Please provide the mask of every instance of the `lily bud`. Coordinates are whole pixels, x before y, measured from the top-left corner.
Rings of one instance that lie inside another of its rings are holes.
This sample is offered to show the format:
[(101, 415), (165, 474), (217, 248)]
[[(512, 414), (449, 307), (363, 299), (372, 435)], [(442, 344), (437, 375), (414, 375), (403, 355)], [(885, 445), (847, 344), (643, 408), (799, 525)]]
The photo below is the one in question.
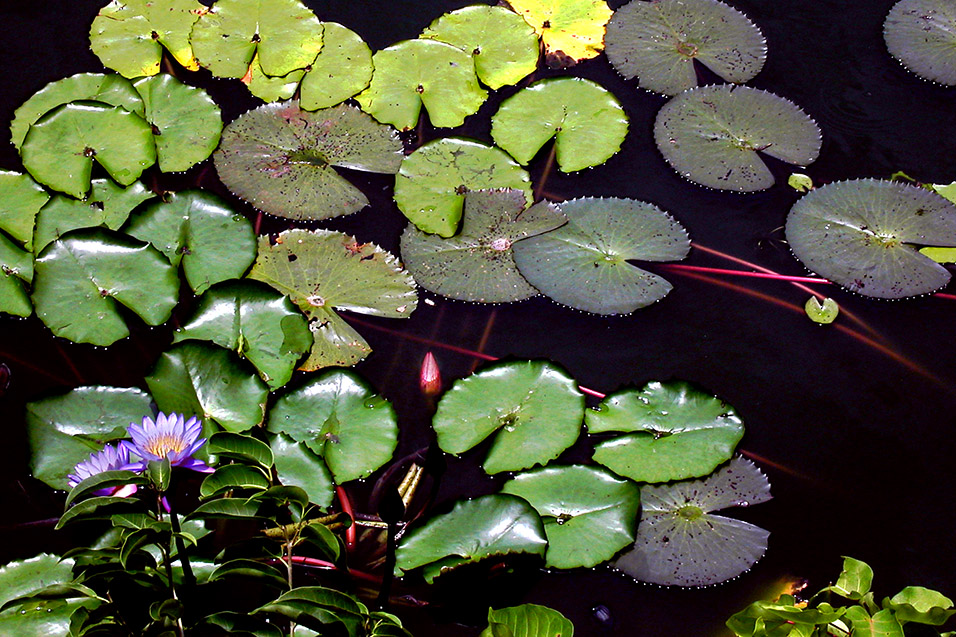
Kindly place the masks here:
[(430, 398), (440, 394), (442, 387), (442, 382), (440, 372), (434, 355), (429, 351), (425, 356), (420, 369), (419, 380), (420, 389), (425, 396)]

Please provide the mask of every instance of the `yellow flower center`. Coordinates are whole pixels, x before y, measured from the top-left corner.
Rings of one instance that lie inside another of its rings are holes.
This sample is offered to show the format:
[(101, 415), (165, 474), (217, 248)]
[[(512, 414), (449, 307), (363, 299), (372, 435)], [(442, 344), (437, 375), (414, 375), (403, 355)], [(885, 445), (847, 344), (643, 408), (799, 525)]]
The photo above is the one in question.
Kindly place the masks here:
[(167, 457), (170, 452), (179, 453), (185, 448), (185, 441), (180, 437), (169, 435), (161, 435), (149, 440), (145, 448), (148, 452), (160, 458)]

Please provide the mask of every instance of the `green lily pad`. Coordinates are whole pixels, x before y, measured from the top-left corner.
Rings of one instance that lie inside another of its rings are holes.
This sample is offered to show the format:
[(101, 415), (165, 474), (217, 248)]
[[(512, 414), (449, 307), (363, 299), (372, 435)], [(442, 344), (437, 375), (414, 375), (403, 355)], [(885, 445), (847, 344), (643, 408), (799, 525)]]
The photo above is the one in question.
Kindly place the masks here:
[(749, 569), (766, 551), (769, 532), (756, 526), (712, 513), (733, 506), (747, 506), (771, 499), (769, 481), (750, 461), (737, 457), (728, 464), (704, 480), (693, 480), (658, 486), (647, 486), (642, 489), (642, 514), (634, 547), (615, 561), (613, 566), (641, 581), (662, 585), (693, 586), (708, 586), (734, 578)]
[(36, 216), (39, 211), (50, 199), (50, 195), (28, 175), (10, 171), (0, 171), (0, 229), (8, 234), (27, 250), (33, 250), (33, 238)]
[(549, 544), (546, 556), (546, 566), (552, 568), (592, 567), (612, 558), (617, 552), (634, 542), (640, 502), (640, 490), (633, 482), (616, 477), (602, 469), (577, 465), (560, 467), (548, 467), (520, 474), (504, 484), (501, 491), (524, 498), (537, 510), (543, 521)]
[(369, 87), (356, 97), (363, 110), (381, 122), (390, 124), (400, 129), (410, 129), (417, 124), (422, 105), (426, 110), (434, 127), (456, 127), (461, 125), (466, 117), (475, 113), (487, 98), (487, 92), (479, 86), (473, 60), (469, 54), (451, 45), (428, 39), (404, 40), (373, 55), (374, 74)]
[(602, 164), (619, 150), (628, 130), (628, 119), (622, 107), (613, 94), (594, 82), (579, 78), (554, 78), (537, 82), (504, 101), (492, 120), (492, 136), (497, 144), (523, 165), (528, 164), (547, 141), (554, 137), (557, 163), (563, 172), (571, 172)]
[(631, 265), (628, 260), (667, 261), (683, 259), (690, 249), (689, 238), (681, 225), (669, 215), (652, 204), (628, 199), (582, 198), (561, 203), (558, 208), (568, 219), (568, 223), (554, 231), (518, 242), (514, 247), (514, 256), (520, 272), (534, 287), (557, 302), (581, 310), (598, 314), (625, 314), (654, 303), (667, 295), (673, 286), (663, 278)]
[[(79, 599), (32, 599), (23, 604), (10, 607), (0, 613), (0, 634), (28, 637), (58, 637), (70, 634), (71, 614), (82, 608), (91, 609), (101, 604), (99, 600), (87, 597)], [(74, 564), (73, 559), (62, 559), (55, 555), (41, 554), (33, 558), (11, 562), (0, 568), (0, 605), (46, 587), (59, 584), (66, 585), (73, 581), (72, 569)]]
[(326, 510), (332, 504), (334, 496), (334, 484), (332, 476), (325, 462), (311, 451), (305, 444), (297, 442), (290, 437), (281, 434), (272, 439), (271, 446), (275, 459), (276, 470), (280, 481), (283, 485), (300, 487), (307, 492), (309, 501)]
[(251, 223), (242, 215), (236, 212), (222, 199), (214, 194), (199, 190), (192, 190), (179, 193), (167, 193), (163, 199), (147, 205), (132, 217), (124, 230), (130, 235), (150, 243), (164, 254), (174, 266), (182, 265), (188, 284), (197, 293), (202, 293), (212, 285), (225, 280), (240, 278), (254, 261), (256, 253), (255, 235)]
[(298, 88), (300, 82), (306, 73), (305, 69), (294, 70), (285, 75), (277, 77), (268, 76), (263, 72), (259, 63), (258, 55), (254, 55), (247, 74), (241, 78), (252, 94), (265, 102), (272, 102), (291, 99)]
[(401, 574), (426, 565), (425, 579), (430, 583), (444, 571), (466, 563), (475, 563), (486, 557), (515, 553), (528, 553), (544, 557), (547, 541), (541, 519), (532, 507), (523, 499), (508, 494), (494, 494), (457, 502), (451, 512), (433, 517), (404, 536), (396, 551), (397, 573)]
[(265, 105), (246, 113), (225, 128), (220, 147), (215, 154), (215, 163), (221, 179), (232, 192), (265, 212), (286, 218), (318, 220), (354, 213), (369, 204), (366, 195), (337, 173), (336, 168), (393, 174), (398, 172), (403, 158), (402, 145), (394, 129), (377, 123), (358, 109), (345, 104), (313, 112), (300, 110), (297, 101)]
[(541, 38), (548, 54), (561, 60), (567, 59), (572, 64), (577, 61), (597, 57), (603, 49), (606, 25), (613, 13), (604, 0), (508, 0), (508, 4), (532, 26)]
[(809, 318), (813, 321), (820, 324), (829, 324), (834, 322), (839, 313), (839, 306), (835, 300), (829, 297), (824, 298), (822, 302), (812, 295), (805, 304), (805, 311)]
[(444, 14), (421, 33), (421, 38), (438, 40), (470, 53), (473, 59), (477, 76), (488, 87), (495, 90), (507, 85), (514, 85), (536, 69), (539, 55), (538, 37), (535, 31), (522, 17), (502, 6), (473, 5)]
[(502, 635), (508, 635), (512, 637), (573, 637), (574, 627), (572, 623), (558, 611), (547, 607), (534, 604), (524, 604), (514, 607), (495, 609), (489, 608), (488, 615), (488, 626), (478, 637), (498, 637)]
[(269, 432), (286, 434), (298, 442), (302, 442), (317, 455), (324, 458), (337, 484), (366, 477), (390, 460), (397, 444), (398, 426), (394, 410), (388, 401), (377, 394), (356, 374), (341, 370), (330, 370), (305, 385), (282, 396), (269, 413), (268, 426)]
[(190, 40), (199, 63), (218, 77), (242, 78), (246, 73), (254, 56), (258, 53), (259, 63), (264, 73), (274, 77), (284, 76), (297, 69), (304, 69), (314, 61), (323, 44), (323, 31), (321, 23), (311, 10), (298, 0), (219, 0), (193, 25)]
[(332, 107), (357, 94), (368, 86), (373, 74), (372, 51), (358, 34), (339, 24), (331, 22), (323, 22), (324, 32), (324, 46), (301, 82), (300, 107), (307, 110), (313, 110)]
[(774, 185), (774, 176), (758, 154), (761, 153), (790, 164), (805, 166), (817, 159), (821, 145), (821, 130), (808, 115), (792, 102), (768, 92), (743, 86), (718, 85), (695, 88), (681, 93), (662, 107), (656, 118), (654, 132), (656, 144), (667, 162), (680, 174), (691, 181), (712, 188), (744, 192), (760, 191)]
[(596, 410), (589, 410), (585, 417), (589, 433), (616, 432), (632, 432), (626, 435), (597, 444), (593, 459), (618, 474), (639, 482), (665, 482), (703, 476), (711, 473), (719, 465), (730, 459), (744, 432), (743, 424), (732, 407), (717, 398), (683, 382), (650, 382), (642, 390), (628, 389), (607, 397)]
[(394, 318), (407, 318), (417, 306), (417, 294), (414, 281), (393, 255), (370, 243), (360, 244), (352, 237), (343, 233), (321, 230), (311, 231), (295, 229), (280, 233), (273, 244), (268, 237), (260, 237), (257, 261), (248, 276), (266, 283), (286, 295), (309, 317), (314, 340), (309, 359), (300, 368), (309, 371), (332, 365), (347, 366), (362, 360), (371, 350), (359, 334), (335, 313), (334, 309)]
[(32, 314), (33, 308), (26, 285), (32, 281), (33, 275), (33, 253), (22, 250), (2, 233), (0, 233), (0, 313), (5, 313), (17, 316), (26, 317)]
[(884, 39), (890, 53), (908, 69), (920, 77), (947, 85), (956, 85), (956, 7), (944, 0), (900, 0), (891, 9), (884, 23)]
[(401, 255), (406, 267), (420, 286), (453, 299), (485, 303), (512, 302), (535, 296), (538, 292), (518, 272), (511, 247), (516, 241), (546, 232), (566, 223), (566, 219), (551, 203), (541, 202), (527, 209), (525, 195), (520, 189), (470, 191), (466, 194), (463, 228), (459, 234), (448, 239), (420, 231), (411, 223), (401, 236)]
[(112, 0), (94, 18), (90, 32), (91, 48), (103, 64), (128, 78), (156, 75), (159, 71), (164, 47), (186, 69), (196, 71), (199, 67), (189, 42), (191, 29), (201, 15), (207, 11), (206, 7), (196, 0), (168, 0), (159, 4), (148, 0)]
[(695, 59), (727, 82), (743, 83), (755, 77), (763, 67), (767, 52), (766, 41), (761, 32), (743, 13), (718, 0), (659, 0), (652, 2), (633, 0), (616, 11), (607, 26), (605, 43), (608, 59), (619, 73), (628, 80), (637, 76), (640, 87), (659, 93), (674, 95), (698, 85)]
[(145, 169), (155, 163), (156, 153), (150, 125), (139, 116), (122, 108), (95, 102), (74, 102), (56, 108), (42, 117), (32, 125), (20, 149), (23, 165), (36, 181), (53, 189), (82, 199), (90, 189), (90, 175), (94, 158), (118, 184), (126, 186), (136, 181)]
[(449, 237), (456, 233), (462, 214), (465, 193), (471, 190), (510, 188), (522, 190), (529, 205), (532, 199), (529, 174), (501, 150), (476, 141), (457, 138), (441, 138), (423, 145), (403, 161), (395, 182), (394, 195), (396, 203), (405, 216), (422, 231)]
[(99, 229), (74, 231), (49, 245), (36, 259), (33, 299), (37, 315), (56, 335), (77, 342), (105, 346), (126, 337), (129, 333), (117, 303), (129, 308), (149, 325), (159, 325), (167, 320), (178, 300), (179, 281), (175, 271), (162, 254), (149, 245), (115, 232)]
[(900, 298), (930, 293), (943, 287), (950, 281), (950, 272), (918, 251), (923, 246), (956, 247), (956, 207), (946, 199), (927, 189), (898, 182), (863, 179), (828, 184), (805, 195), (791, 208), (786, 225), (786, 237), (794, 254), (812, 271), (855, 292), (877, 298)]
[(579, 435), (583, 417), (584, 399), (573, 378), (554, 365), (544, 361), (517, 361), (492, 365), (466, 378), (456, 381), (450, 390), (444, 394), (438, 404), (433, 423), (439, 445), (445, 452), (457, 455), (469, 450), (493, 434), (495, 439), (482, 467), (489, 474), (526, 469), (552, 460), (576, 441)]

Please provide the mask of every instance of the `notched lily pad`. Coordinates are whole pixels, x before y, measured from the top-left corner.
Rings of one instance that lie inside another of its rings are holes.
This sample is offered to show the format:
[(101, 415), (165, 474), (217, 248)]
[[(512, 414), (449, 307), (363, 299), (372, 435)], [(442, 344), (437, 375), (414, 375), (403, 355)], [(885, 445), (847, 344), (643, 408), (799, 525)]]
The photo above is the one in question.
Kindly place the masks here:
[(581, 60), (597, 57), (604, 48), (604, 38), (606, 25), (613, 13), (604, 0), (508, 0), (508, 4), (531, 25), (541, 38), (548, 56), (555, 59), (559, 66), (566, 66)]
[(311, 65), (301, 84), (300, 105), (303, 109), (312, 110), (332, 107), (357, 94), (368, 86), (373, 74), (372, 51), (359, 35), (338, 23), (323, 22), (324, 32), (324, 42), (322, 50)]
[(50, 195), (28, 175), (10, 171), (0, 171), (0, 231), (6, 232), (23, 247), (28, 250), (33, 250), (33, 236), (36, 217), (39, 211), (50, 199)]
[(291, 99), (295, 94), (300, 82), (306, 73), (306, 69), (297, 69), (283, 76), (273, 77), (265, 74), (259, 63), (257, 54), (253, 59), (246, 74), (240, 79), (247, 86), (251, 94), (266, 102), (272, 102)]
[(956, 6), (945, 0), (900, 0), (891, 9), (884, 23), (884, 39), (890, 53), (908, 69), (922, 78), (948, 85), (956, 85)]
[(33, 277), (33, 254), (20, 248), (4, 234), (0, 232), (0, 313), (5, 313), (17, 316), (26, 317), (32, 314), (33, 307), (29, 297), (28, 285)]

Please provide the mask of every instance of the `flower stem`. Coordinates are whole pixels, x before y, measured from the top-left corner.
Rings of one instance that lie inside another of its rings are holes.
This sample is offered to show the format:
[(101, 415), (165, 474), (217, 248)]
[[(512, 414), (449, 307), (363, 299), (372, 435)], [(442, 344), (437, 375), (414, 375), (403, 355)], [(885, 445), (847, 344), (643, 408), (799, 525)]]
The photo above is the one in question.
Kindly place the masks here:
[(356, 543), (356, 533), (354, 521), (355, 515), (346, 491), (341, 485), (337, 485), (335, 489), (343, 510), (350, 518), (352, 522), (346, 530), (346, 547), (350, 550), (354, 548)]
[(170, 503), (169, 517), (174, 534), (176, 548), (179, 556), (183, 571), (184, 581), (184, 585), (189, 588), (195, 586), (196, 582), (186, 551), (185, 543), (181, 535), (182, 531), (178, 516)]

